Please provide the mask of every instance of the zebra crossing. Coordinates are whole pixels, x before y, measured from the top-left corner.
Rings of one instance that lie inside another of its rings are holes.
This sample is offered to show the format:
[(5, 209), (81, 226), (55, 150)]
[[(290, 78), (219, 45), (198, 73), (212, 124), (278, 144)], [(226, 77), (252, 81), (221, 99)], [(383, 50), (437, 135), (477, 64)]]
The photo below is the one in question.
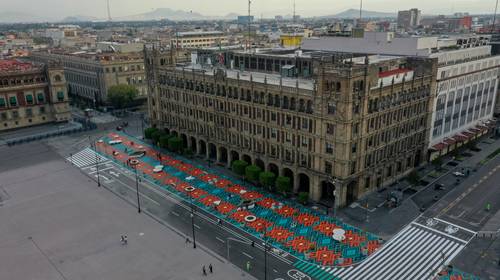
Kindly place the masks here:
[(77, 153), (72, 156), (66, 158), (67, 161), (71, 162), (71, 163), (79, 168), (82, 168), (97, 164), (96, 163), (96, 159), (98, 163), (101, 163), (109, 161), (108, 160), (98, 154), (90, 148), (88, 148), (88, 147)]
[(396, 235), (379, 250), (359, 265), (345, 268), (339, 267), (324, 267), (300, 261), (294, 264), (298, 269), (315, 279), (324, 280), (335, 280), (344, 279), (348, 280), (377, 279), (385, 280), (394, 279), (430, 279), (436, 275), (444, 264), (449, 264), (454, 257), (466, 246), (467, 241), (439, 232), (419, 223), (412, 222)]

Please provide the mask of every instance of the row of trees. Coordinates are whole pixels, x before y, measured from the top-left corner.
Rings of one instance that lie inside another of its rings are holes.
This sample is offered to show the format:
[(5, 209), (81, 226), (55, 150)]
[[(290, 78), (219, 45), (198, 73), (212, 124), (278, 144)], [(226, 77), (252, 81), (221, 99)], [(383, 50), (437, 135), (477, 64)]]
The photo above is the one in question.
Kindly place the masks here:
[[(232, 170), (237, 174), (244, 177), (248, 181), (266, 188), (271, 191), (276, 191), (286, 196), (292, 191), (291, 180), (289, 177), (281, 176), (277, 176), (273, 173), (268, 171), (263, 171), (259, 166), (255, 165), (249, 165), (246, 161), (242, 160), (234, 160), (231, 165)], [(298, 199), (300, 203), (306, 204), (308, 200), (308, 193), (299, 193)]]
[[(231, 163), (232, 170), (238, 175), (255, 184), (266, 188), (270, 191), (277, 191), (287, 197), (292, 191), (291, 179), (289, 177), (281, 176), (277, 176), (273, 173), (268, 171), (263, 171), (258, 165), (251, 165), (243, 160), (236, 160)], [(144, 130), (145, 138), (151, 140), (156, 145), (162, 148), (166, 148), (170, 151), (178, 153), (183, 153), (186, 155), (191, 155), (193, 151), (184, 148), (183, 139), (175, 135), (169, 134), (163, 131), (153, 127), (151, 127)], [(308, 192), (298, 193), (298, 201), (305, 204), (308, 202)]]
[(182, 138), (172, 134), (168, 134), (163, 131), (153, 127), (145, 129), (144, 134), (146, 139), (152, 140), (154, 144), (162, 148), (168, 149), (170, 151), (178, 153), (191, 154), (191, 150), (184, 149), (184, 144)]

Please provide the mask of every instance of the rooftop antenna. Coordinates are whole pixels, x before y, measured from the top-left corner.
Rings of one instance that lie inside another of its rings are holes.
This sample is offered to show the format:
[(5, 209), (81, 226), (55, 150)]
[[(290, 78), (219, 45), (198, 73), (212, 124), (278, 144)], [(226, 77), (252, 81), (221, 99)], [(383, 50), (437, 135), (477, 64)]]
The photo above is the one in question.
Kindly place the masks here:
[(251, 0), (248, 0), (248, 10), (247, 27), (248, 31), (247, 29), (248, 34), (247, 35), (247, 48), (249, 51), (251, 43), (250, 42), (250, 24), (251, 8)]
[(360, 0), (360, 5), (359, 16), (359, 20), (363, 19), (362, 18), (362, 12), (363, 4), (363, 0)]
[(110, 0), (107, 0), (107, 9), (108, 21), (112, 21), (110, 9)]
[(498, 2), (500, 1), (496, 0), (496, 2), (494, 14), (492, 28), (492, 33), (496, 32), (495, 31), (496, 25), (496, 18), (497, 14)]
[(293, 3), (293, 19), (292, 17), (294, 24), (296, 20), (296, 1), (294, 0)]

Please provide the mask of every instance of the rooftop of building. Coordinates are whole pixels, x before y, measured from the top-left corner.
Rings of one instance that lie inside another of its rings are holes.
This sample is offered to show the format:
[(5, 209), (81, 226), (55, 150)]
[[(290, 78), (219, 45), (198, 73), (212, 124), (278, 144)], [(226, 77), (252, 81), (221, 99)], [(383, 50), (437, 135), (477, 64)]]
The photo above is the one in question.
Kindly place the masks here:
[(0, 60), (0, 74), (6, 73), (23, 72), (28, 71), (35, 70), (39, 69), (42, 66), (40, 65), (29, 62), (26, 62), (15, 59), (6, 59), (4, 60)]
[(188, 31), (186, 32), (178, 32), (177, 31), (176, 36), (181, 37), (190, 37), (198, 36), (217, 35), (223, 35), (225, 34), (221, 31)]
[(307, 90), (314, 90), (314, 86), (315, 82), (313, 79), (299, 78), (294, 78), (284, 77), (278, 74), (265, 73), (254, 71), (244, 71), (233, 69), (224, 68), (205, 65), (188, 63), (188, 64), (181, 65), (177, 66), (177, 70), (192, 71), (203, 71), (205, 75), (214, 76), (217, 72), (218, 69), (224, 71), (229, 79), (238, 79), (246, 81), (250, 81), (251, 80), (257, 83), (263, 83), (267, 82), (267, 84), (279, 86), (280, 84), (285, 87), (293, 88), (297, 88)]
[(139, 60), (143, 60), (143, 56), (142, 52), (132, 53), (133, 52), (125, 53), (106, 52), (98, 51), (88, 51), (78, 50), (56, 49), (52, 49), (42, 52), (43, 53), (57, 55), (63, 55), (81, 58), (81, 59), (85, 59), (95, 61), (104, 61), (102, 62), (111, 61), (126, 61)]

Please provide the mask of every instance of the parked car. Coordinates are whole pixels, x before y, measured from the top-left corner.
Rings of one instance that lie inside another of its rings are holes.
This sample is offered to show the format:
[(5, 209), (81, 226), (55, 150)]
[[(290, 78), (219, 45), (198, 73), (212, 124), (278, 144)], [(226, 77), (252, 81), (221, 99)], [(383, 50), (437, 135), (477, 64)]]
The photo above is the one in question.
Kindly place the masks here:
[(452, 174), (457, 177), (465, 177), (465, 174), (457, 171), (458, 172), (453, 172)]
[(437, 190), (444, 190), (445, 188), (444, 184), (440, 183), (436, 183), (434, 186), (434, 189)]

